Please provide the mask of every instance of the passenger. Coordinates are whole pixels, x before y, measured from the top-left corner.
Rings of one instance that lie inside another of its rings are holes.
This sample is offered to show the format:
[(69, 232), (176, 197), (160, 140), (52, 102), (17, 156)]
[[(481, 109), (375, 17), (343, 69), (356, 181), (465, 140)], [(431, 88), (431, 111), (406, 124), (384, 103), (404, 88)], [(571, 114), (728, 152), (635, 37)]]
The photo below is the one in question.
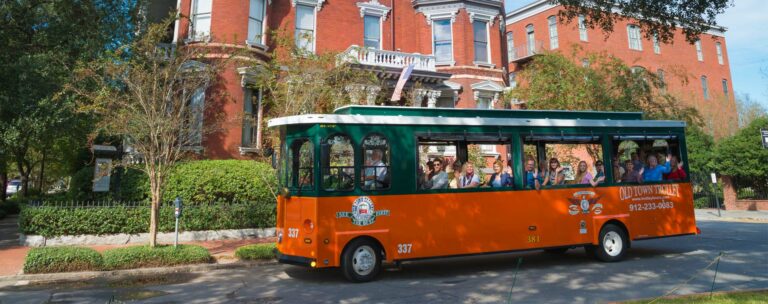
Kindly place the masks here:
[(612, 159), (613, 172), (614, 181), (616, 182), (620, 182), (626, 171), (623, 164), (620, 162), (617, 156), (613, 156)]
[(474, 171), (474, 167), (472, 163), (468, 162), (463, 165), (463, 171), (464, 175), (460, 178), (459, 188), (477, 188), (480, 184), (480, 179), (478, 175)]
[(563, 172), (564, 168), (560, 164), (559, 160), (556, 158), (552, 158), (549, 163), (549, 167), (545, 174), (543, 183), (540, 185), (544, 186), (548, 185), (552, 186), (564, 184), (563, 183), (565, 176)]
[(510, 177), (514, 178), (514, 176), (512, 164), (512, 160), (508, 160), (507, 163), (507, 164), (504, 169), (504, 172), (508, 174)]
[(452, 189), (458, 189), (459, 187), (459, 183), (462, 176), (462, 167), (460, 163), (461, 162), (455, 161), (452, 167), (453, 171), (452, 173), (453, 177), (450, 181), (449, 184), (449, 188)]
[(437, 158), (431, 162), (433, 169), (427, 169), (429, 170), (425, 176), (425, 180), (423, 184), (425, 189), (443, 189), (447, 188), (448, 184), (448, 178), (447, 174), (443, 169), (443, 163), (441, 159)]
[(683, 164), (682, 162), (678, 162), (678, 158), (674, 155), (670, 157), (670, 162), (671, 172), (665, 176), (666, 180), (685, 180), (687, 177), (687, 175), (683, 168)]
[(494, 172), (486, 183), (486, 186), (489, 186), (495, 188), (508, 187), (514, 185), (513, 179), (510, 175), (502, 170), (502, 161), (498, 161), (493, 164), (493, 168)]
[(589, 183), (594, 187), (604, 182), (605, 180), (605, 171), (603, 162), (600, 160), (595, 161), (596, 171), (595, 177), (591, 179)]
[(638, 171), (644, 167), (644, 164), (640, 157), (638, 156), (637, 152), (632, 152), (631, 155), (631, 159), (634, 167), (636, 171)]
[(542, 182), (542, 178), (539, 174), (537, 167), (536, 169), (535, 159), (529, 158), (526, 162), (524, 175), (524, 183), (525, 181), (524, 187), (527, 189), (534, 189), (539, 190)]
[(378, 189), (385, 188), (388, 186), (386, 181), (387, 171), (386, 164), (382, 161), (383, 155), (383, 150), (376, 149), (372, 151), (370, 159), (366, 160), (366, 168), (364, 174), (364, 185), (365, 189)]
[(670, 172), (670, 156), (666, 156), (666, 161), (663, 165), (659, 165), (656, 156), (652, 155), (648, 155), (648, 164), (643, 170), (642, 177), (643, 181), (647, 182), (651, 181), (662, 181), (662, 175)]
[(631, 183), (641, 183), (642, 181), (642, 176), (643, 170), (635, 170), (633, 162), (631, 160), (627, 160), (625, 163), (626, 169), (625, 173), (621, 178), (620, 182)]
[(575, 178), (572, 183), (575, 184), (591, 184), (593, 177), (589, 171), (588, 170), (587, 163), (584, 161), (580, 161), (578, 165), (577, 174), (576, 172)]

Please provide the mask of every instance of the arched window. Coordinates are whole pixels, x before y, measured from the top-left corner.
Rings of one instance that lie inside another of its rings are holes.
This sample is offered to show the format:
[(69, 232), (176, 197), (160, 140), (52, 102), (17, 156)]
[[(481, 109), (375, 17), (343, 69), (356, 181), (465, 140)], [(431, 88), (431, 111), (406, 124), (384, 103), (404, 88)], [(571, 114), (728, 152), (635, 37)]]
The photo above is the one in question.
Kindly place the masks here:
[(535, 40), (534, 27), (532, 24), (530, 24), (526, 26), (526, 35), (527, 49), (528, 51), (526, 55), (531, 55), (535, 54), (536, 48), (535, 49), (536, 44)]
[(312, 142), (305, 138), (303, 139), (297, 139), (293, 141), (288, 152), (288, 171), (289, 185), (293, 188), (312, 189), (314, 184), (313, 174), (314, 160), (314, 148)]
[(323, 180), (322, 187), (327, 191), (350, 191), (354, 189), (355, 168), (354, 167), (354, 149), (349, 137), (343, 134), (334, 134), (325, 139), (322, 145), (321, 157), (323, 173)]
[(378, 134), (371, 134), (364, 138), (362, 142), (363, 160), (364, 160), (362, 170), (363, 190), (381, 190), (390, 188), (390, 178), (391, 174), (390, 167), (391, 162), (390, 157), (388, 140), (385, 136)]
[(548, 24), (550, 43), (550, 49), (557, 49), (559, 46), (557, 27), (557, 17), (555, 16), (552, 16), (548, 17)]

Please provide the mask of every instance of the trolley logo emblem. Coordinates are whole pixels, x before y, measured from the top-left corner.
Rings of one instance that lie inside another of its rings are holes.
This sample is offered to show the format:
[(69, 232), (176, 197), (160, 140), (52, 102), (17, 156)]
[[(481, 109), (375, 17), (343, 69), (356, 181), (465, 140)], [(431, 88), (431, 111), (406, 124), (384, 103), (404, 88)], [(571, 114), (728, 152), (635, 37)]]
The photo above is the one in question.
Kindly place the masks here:
[[(600, 197), (593, 192), (589, 191), (580, 191), (573, 194), (573, 197), (568, 199), (571, 203), (568, 209), (569, 214), (574, 215), (581, 213), (584, 214), (589, 214), (591, 209), (595, 215), (601, 214), (603, 208), (602, 204), (598, 203)], [(590, 209), (590, 205), (592, 206)]]
[(362, 196), (355, 200), (352, 205), (352, 212), (336, 212), (336, 218), (350, 218), (353, 225), (361, 226), (365, 226), (373, 224), (378, 216), (388, 216), (391, 212), (388, 210), (375, 211), (374, 204), (370, 198), (366, 196)]

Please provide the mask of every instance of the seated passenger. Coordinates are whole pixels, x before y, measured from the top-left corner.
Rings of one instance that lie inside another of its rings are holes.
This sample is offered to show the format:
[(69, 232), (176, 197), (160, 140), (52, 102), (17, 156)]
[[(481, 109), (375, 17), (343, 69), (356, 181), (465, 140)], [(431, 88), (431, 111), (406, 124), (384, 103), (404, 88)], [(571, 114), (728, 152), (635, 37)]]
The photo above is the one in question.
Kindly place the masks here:
[(644, 164), (640, 157), (639, 157), (637, 152), (632, 152), (631, 155), (631, 159), (633, 166), (636, 171), (638, 171), (644, 167)]
[(666, 161), (663, 165), (659, 165), (656, 156), (652, 155), (648, 155), (648, 165), (642, 169), (642, 177), (643, 181), (647, 182), (651, 181), (662, 181), (662, 175), (670, 172), (670, 156), (666, 156)]
[(620, 162), (617, 156), (613, 156), (612, 158), (613, 172), (614, 181), (616, 182), (620, 182), (626, 171), (623, 164)]
[(442, 170), (442, 159), (436, 158), (431, 162), (432, 166), (425, 175), (425, 180), (423, 184), (424, 189), (443, 189), (447, 188), (448, 184), (448, 177), (446, 172)]
[(683, 164), (682, 162), (678, 162), (678, 158), (674, 155), (670, 157), (670, 163), (671, 171), (669, 174), (665, 175), (665, 179), (668, 180), (684, 180), (687, 178), (687, 174), (685, 172), (683, 168)]
[(478, 175), (474, 171), (474, 167), (472, 163), (468, 162), (464, 164), (463, 170), (464, 174), (460, 179), (459, 188), (477, 188), (480, 184), (480, 179)]
[(486, 185), (494, 188), (509, 187), (514, 184), (513, 179), (508, 173), (502, 171), (502, 161), (498, 161), (494, 163), (493, 168), (494, 172), (486, 183)]
[(630, 160), (625, 161), (626, 170), (624, 174), (621, 178), (620, 180), (621, 182), (630, 183), (641, 183), (642, 181), (642, 170), (638, 171), (639, 170), (635, 170), (633, 162)]
[(541, 185), (544, 186), (548, 185), (552, 186), (559, 185), (563, 184), (565, 177), (564, 172), (563, 174), (564, 167), (561, 166), (559, 160), (552, 158), (549, 163), (549, 167), (550, 166), (544, 176), (544, 179)]
[(449, 184), (449, 188), (451, 189), (455, 189), (459, 188), (459, 183), (462, 176), (462, 167), (460, 163), (461, 162), (455, 161), (452, 167), (453, 171), (452, 174), (453, 178), (450, 180)]
[(364, 189), (378, 189), (385, 188), (389, 185), (386, 180), (387, 172), (386, 164), (382, 161), (383, 155), (383, 150), (374, 149), (371, 154), (370, 159), (367, 159), (365, 163), (367, 168), (364, 171)]
[(575, 175), (575, 179), (573, 180), (572, 184), (591, 184), (591, 182), (593, 178), (592, 174), (588, 171), (588, 167), (586, 162), (584, 161), (580, 161)]
[(542, 179), (536, 167), (535, 160), (530, 157), (526, 162), (525, 166), (524, 179), (524, 188), (529, 189), (534, 189), (539, 190), (541, 185)]
[(603, 162), (600, 160), (595, 161), (596, 171), (595, 177), (591, 179), (589, 183), (594, 187), (604, 182), (605, 178), (605, 171)]

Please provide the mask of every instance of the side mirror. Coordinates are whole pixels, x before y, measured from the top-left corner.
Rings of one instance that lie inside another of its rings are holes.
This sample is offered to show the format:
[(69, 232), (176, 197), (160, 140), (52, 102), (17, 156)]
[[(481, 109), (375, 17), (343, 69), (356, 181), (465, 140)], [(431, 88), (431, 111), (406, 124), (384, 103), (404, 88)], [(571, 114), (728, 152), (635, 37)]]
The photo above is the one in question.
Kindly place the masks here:
[(287, 199), (291, 198), (291, 193), (287, 187), (282, 187), (280, 191), (280, 195)]

